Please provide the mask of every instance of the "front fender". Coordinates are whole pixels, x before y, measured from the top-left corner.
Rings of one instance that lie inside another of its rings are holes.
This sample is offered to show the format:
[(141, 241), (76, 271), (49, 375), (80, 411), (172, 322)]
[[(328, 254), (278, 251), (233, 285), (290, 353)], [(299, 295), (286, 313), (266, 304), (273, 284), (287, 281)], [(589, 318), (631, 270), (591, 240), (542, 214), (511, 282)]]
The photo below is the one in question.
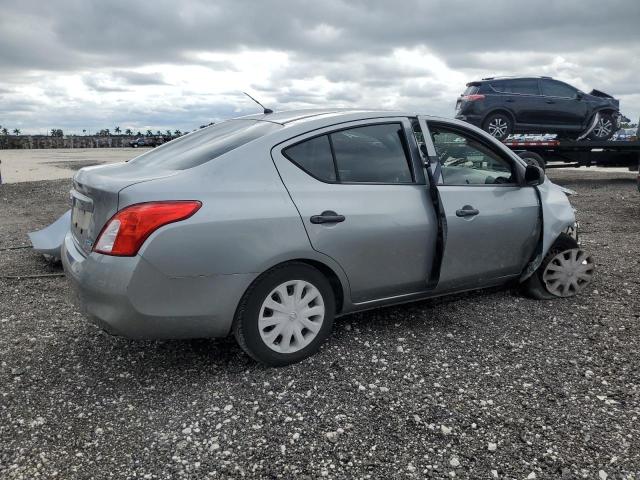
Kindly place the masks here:
[(563, 188), (555, 184), (546, 177), (544, 183), (536, 187), (539, 196), (542, 217), (541, 234), (536, 252), (532, 260), (525, 269), (520, 279), (521, 282), (530, 277), (540, 265), (551, 247), (561, 233), (574, 226), (575, 222), (575, 216), (574, 211)]

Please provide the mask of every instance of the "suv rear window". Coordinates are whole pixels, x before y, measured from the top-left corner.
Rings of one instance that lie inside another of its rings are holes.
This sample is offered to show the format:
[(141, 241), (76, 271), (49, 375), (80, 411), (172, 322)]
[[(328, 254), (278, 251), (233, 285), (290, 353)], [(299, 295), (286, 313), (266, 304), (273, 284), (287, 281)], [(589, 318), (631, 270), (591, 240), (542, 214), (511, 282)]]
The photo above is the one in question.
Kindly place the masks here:
[(534, 95), (539, 95), (538, 81), (535, 79), (521, 79), (519, 80), (510, 80), (491, 83), (491, 87), (496, 91), (502, 93), (510, 93)]
[(130, 162), (139, 166), (148, 166), (165, 170), (184, 170), (200, 165), (283, 127), (281, 125), (270, 122), (251, 120), (229, 120), (200, 130), (179, 138), (146, 153)]
[(469, 85), (471, 86), (467, 86), (467, 87), (463, 93), (463, 95), (472, 95), (476, 94), (479, 90), (479, 86), (475, 85)]

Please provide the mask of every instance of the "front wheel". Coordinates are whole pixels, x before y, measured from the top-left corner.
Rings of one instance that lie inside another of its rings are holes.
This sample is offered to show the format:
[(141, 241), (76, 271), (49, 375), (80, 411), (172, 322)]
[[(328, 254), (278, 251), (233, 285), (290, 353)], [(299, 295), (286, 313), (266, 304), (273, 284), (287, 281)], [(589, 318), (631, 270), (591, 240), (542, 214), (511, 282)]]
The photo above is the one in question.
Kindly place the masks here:
[(496, 113), (488, 115), (483, 124), (483, 129), (498, 140), (502, 141), (506, 139), (509, 135), (513, 133), (513, 123), (507, 115), (500, 113)]
[(610, 139), (614, 135), (617, 130), (617, 125), (616, 118), (612, 114), (604, 113), (600, 115), (597, 123), (592, 131), (589, 135), (589, 140), (601, 141), (605, 141)]
[(335, 313), (335, 300), (332, 288), (326, 277), (316, 269), (306, 264), (296, 262), (277, 267), (265, 273), (255, 281), (245, 294), (239, 305), (234, 322), (234, 335), (242, 349), (255, 360), (270, 366), (282, 366), (301, 361), (317, 351), (330, 334)]
[(595, 269), (593, 258), (580, 248), (578, 242), (567, 234), (563, 233), (558, 238), (549, 251), (538, 269), (523, 285), (526, 294), (537, 299), (549, 299), (571, 297), (576, 295), (585, 289), (592, 281)]

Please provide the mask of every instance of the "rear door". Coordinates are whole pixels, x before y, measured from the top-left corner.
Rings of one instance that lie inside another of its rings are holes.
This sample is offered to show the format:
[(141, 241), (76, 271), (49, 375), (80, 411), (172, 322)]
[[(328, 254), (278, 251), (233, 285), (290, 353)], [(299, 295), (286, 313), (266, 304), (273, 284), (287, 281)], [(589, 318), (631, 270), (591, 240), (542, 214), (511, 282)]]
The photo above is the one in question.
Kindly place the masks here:
[(437, 220), (430, 200), (410, 123), (406, 118), (385, 118), (347, 123), (322, 129), (292, 139), (271, 149), (273, 160), (299, 212), (313, 248), (331, 257), (341, 265), (348, 278), (353, 303), (361, 303), (382, 298), (423, 291), (431, 272), (437, 235)]
[(429, 133), (426, 137), (432, 140), (438, 165), (435, 173), (440, 199), (446, 220), (445, 244), (438, 287), (441, 291), (480, 287), (502, 282), (521, 273), (536, 247), (540, 231), (540, 213), (538, 197), (534, 187), (521, 186), (521, 173), (514, 160), (489, 140), (469, 129), (443, 121), (433, 122), (427, 121)]
[(516, 123), (520, 125), (530, 125), (536, 123), (535, 114), (539, 109), (543, 101), (539, 89), (537, 79), (511, 79), (497, 81), (490, 84), (493, 89), (504, 95), (504, 106), (512, 112), (515, 118)]

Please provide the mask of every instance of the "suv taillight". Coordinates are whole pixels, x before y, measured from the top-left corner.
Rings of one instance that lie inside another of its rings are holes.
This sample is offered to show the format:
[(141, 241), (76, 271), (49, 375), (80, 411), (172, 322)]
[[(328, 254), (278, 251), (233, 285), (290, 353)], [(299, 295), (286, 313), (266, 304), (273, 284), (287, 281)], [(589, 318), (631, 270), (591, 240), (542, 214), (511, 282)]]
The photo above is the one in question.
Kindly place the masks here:
[(485, 95), (481, 94), (472, 94), (470, 95), (462, 95), (462, 100), (470, 101), (474, 101), (481, 100), (485, 99)]
[(134, 256), (148, 237), (156, 230), (162, 226), (184, 220), (195, 214), (202, 205), (200, 201), (161, 201), (136, 204), (125, 208), (114, 215), (107, 223), (98, 237), (93, 250), (98, 253), (116, 256)]

